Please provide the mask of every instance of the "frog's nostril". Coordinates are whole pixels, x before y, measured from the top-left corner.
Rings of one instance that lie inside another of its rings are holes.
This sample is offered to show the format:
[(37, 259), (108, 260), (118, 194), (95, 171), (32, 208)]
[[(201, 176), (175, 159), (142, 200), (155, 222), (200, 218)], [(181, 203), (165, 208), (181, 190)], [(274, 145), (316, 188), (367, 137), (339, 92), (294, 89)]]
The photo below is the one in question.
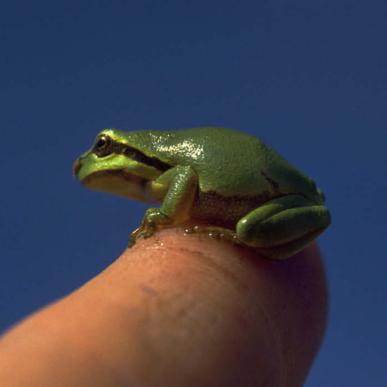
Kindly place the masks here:
[(82, 165), (78, 158), (74, 163), (73, 166), (73, 175), (76, 176), (77, 176), (78, 173), (82, 166)]
[(320, 199), (322, 202), (323, 203), (324, 203), (326, 198), (325, 199), (325, 194), (319, 189), (317, 189), (318, 194)]

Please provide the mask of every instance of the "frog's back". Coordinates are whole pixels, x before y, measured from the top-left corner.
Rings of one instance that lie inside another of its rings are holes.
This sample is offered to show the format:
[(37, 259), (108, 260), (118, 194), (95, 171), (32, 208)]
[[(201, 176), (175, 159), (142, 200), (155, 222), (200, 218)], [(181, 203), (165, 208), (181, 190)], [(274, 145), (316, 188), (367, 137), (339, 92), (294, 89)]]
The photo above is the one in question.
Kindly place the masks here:
[(314, 183), (290, 164), (275, 151), (258, 139), (245, 133), (230, 129), (213, 127), (196, 128), (157, 132), (159, 139), (157, 146), (157, 154), (164, 161), (173, 165), (191, 165), (199, 175), (200, 192), (215, 192), (224, 196), (262, 196), (262, 198), (268, 198), (279, 195), (297, 192), (310, 192), (314, 195), (316, 188)]
[[(260, 184), (262, 177), (259, 173), (259, 166), (265, 164), (266, 150), (267, 147), (258, 139), (238, 131), (222, 128), (206, 127), (204, 128), (196, 128), (176, 131), (176, 139), (183, 135), (183, 142), (190, 146), (193, 151), (181, 155), (179, 162), (183, 163), (186, 162), (191, 164), (198, 174), (201, 191), (206, 192), (212, 191), (223, 194), (256, 194), (257, 188), (257, 184)], [(186, 155), (189, 155), (190, 160), (186, 160)]]
[(234, 196), (260, 198), (265, 201), (273, 197), (302, 192), (312, 198), (318, 195), (314, 182), (293, 167), (275, 151), (253, 136), (235, 130), (213, 127), (203, 127), (199, 128), (185, 129), (170, 131), (146, 130), (126, 132), (125, 137), (128, 144), (134, 147), (140, 144), (140, 150), (145, 150), (147, 155), (158, 159), (172, 166), (181, 165), (191, 165), (198, 174), (200, 191), (218, 194), (224, 197)]

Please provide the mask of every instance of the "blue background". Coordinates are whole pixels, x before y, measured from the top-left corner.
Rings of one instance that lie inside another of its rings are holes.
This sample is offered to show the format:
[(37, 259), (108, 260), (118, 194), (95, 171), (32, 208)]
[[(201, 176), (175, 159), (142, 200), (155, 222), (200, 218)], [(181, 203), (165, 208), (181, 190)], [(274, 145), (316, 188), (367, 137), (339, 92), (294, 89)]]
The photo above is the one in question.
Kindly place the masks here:
[(122, 129), (191, 127), (209, 124), (237, 128), (261, 137), (302, 170), (316, 179), (325, 192), (333, 215), (333, 225), (320, 239), (329, 278), (331, 298), (330, 323), (324, 344), (305, 386), (341, 386), (362, 387), (387, 386), (386, 294), (387, 288), (387, 207), (386, 152), (387, 130), (387, 3), (383, 1), (298, 1), (282, 0), (250, 1), (143, 1), (26, 1), (2, 2), (0, 9), (0, 168), (1, 178), (0, 235), (0, 328), (4, 329), (33, 310), (71, 291), (103, 269), (125, 248), (129, 231), (137, 225), (144, 210), (144, 205), (83, 189), (71, 176), (71, 166), (74, 159), (90, 146), (96, 133), (104, 127), (117, 127)]

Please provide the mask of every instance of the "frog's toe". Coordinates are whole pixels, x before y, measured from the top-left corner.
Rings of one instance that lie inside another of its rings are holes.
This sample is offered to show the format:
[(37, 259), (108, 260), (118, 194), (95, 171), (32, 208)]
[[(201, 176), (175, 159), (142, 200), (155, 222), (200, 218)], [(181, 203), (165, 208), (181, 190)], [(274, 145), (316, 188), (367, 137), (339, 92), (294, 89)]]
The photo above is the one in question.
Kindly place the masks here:
[(128, 247), (132, 247), (136, 243), (138, 239), (143, 238), (145, 239), (150, 237), (155, 233), (156, 229), (155, 225), (151, 223), (147, 223), (142, 225), (133, 231), (130, 236), (129, 240)]
[(186, 227), (184, 230), (185, 234), (204, 234), (212, 238), (222, 240), (230, 241), (234, 243), (242, 243), (238, 238), (235, 232), (232, 230), (221, 227), (212, 226), (208, 225), (193, 225), (195, 226)]

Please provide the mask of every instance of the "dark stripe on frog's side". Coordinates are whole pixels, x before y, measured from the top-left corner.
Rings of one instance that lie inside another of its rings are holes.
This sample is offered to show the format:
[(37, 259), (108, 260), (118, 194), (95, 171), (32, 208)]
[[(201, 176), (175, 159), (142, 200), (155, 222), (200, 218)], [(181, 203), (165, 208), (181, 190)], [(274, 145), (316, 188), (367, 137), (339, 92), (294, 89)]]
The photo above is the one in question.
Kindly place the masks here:
[(274, 191), (278, 192), (279, 188), (279, 183), (274, 180), (270, 177), (262, 170), (261, 169), (261, 174), (272, 187)]
[(120, 143), (110, 138), (110, 142), (108, 146), (102, 150), (94, 149), (93, 148), (93, 152), (99, 157), (103, 157), (112, 153), (117, 154), (121, 154), (131, 159), (155, 168), (161, 171), (165, 171), (171, 168), (171, 165), (163, 162), (156, 158), (147, 156), (140, 151), (125, 144)]
[(265, 192), (259, 195), (253, 197), (238, 195), (227, 197), (221, 195), (213, 191), (207, 192), (199, 192), (195, 200), (194, 205), (191, 211), (191, 218), (218, 226), (222, 226), (227, 228), (234, 229), (236, 224), (242, 217), (269, 200), (287, 195), (279, 193), (273, 196), (273, 193), (269, 192)]

